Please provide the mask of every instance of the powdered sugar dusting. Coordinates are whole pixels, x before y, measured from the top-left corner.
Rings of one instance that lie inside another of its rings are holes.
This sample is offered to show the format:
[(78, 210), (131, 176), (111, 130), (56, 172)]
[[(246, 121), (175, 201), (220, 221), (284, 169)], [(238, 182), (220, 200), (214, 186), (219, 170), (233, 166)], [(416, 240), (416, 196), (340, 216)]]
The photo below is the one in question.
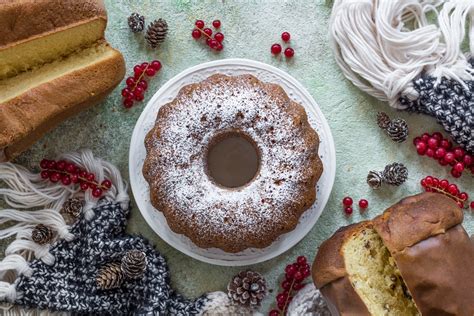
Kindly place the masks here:
[[(312, 175), (307, 172), (315, 152), (317, 144), (308, 144), (308, 128), (299, 126), (300, 115), (286, 95), (273, 86), (267, 86), (248, 76), (234, 77), (214, 76), (200, 84), (185, 88), (172, 103), (162, 106), (153, 132), (147, 146), (150, 159), (147, 179), (160, 202), (170, 206), (169, 211), (183, 233), (192, 232), (195, 241), (205, 243), (215, 238), (224, 241), (244, 241), (250, 238), (276, 238), (275, 231), (284, 230), (289, 219), (295, 222), (301, 210), (295, 210), (296, 201), (310, 189), (306, 183)], [(215, 185), (207, 175), (205, 159), (208, 145), (217, 133), (234, 130), (245, 132), (257, 145), (260, 152), (260, 169), (255, 179), (246, 186), (234, 189), (227, 189)]]

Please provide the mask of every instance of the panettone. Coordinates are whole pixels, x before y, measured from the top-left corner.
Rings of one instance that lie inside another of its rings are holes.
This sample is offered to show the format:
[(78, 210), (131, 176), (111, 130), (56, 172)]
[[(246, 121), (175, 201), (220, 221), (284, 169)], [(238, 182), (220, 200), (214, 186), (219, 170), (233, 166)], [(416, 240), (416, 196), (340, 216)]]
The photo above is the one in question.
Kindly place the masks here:
[(474, 245), (461, 225), (463, 218), (462, 210), (449, 198), (437, 193), (424, 193), (404, 199), (390, 208), (372, 221), (363, 222), (342, 228), (321, 245), (313, 265), (313, 280), (326, 298), (334, 313), (347, 315), (474, 315)]

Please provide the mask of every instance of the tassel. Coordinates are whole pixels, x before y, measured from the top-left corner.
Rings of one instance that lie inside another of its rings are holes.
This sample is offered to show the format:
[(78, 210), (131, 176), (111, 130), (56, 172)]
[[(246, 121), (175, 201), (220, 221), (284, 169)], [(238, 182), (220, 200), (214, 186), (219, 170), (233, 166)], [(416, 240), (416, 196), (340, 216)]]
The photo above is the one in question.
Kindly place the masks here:
[[(463, 80), (472, 80), (473, 70), (460, 50), (460, 45), (465, 35), (465, 22), (469, 14), (472, 22), (474, 11), (474, 2), (467, 0), (448, 1), (444, 4), (438, 16), (439, 26), (429, 24), (426, 16), (428, 12), (438, 13), (438, 8), (444, 1), (433, 1), (403, 0), (397, 1), (387, 0), (373, 1), (336, 0), (333, 8), (330, 25), (331, 39), (337, 62), (347, 78), (360, 89), (383, 101), (388, 101), (392, 107), (403, 109), (407, 107), (397, 102), (402, 94), (415, 100), (418, 96), (411, 83), (425, 70), (439, 78), (443, 76), (457, 80), (464, 85)], [(471, 24), (470, 36), (471, 54), (474, 46), (472, 39), (474, 31)], [(407, 29), (407, 23), (415, 23), (415, 29)]]

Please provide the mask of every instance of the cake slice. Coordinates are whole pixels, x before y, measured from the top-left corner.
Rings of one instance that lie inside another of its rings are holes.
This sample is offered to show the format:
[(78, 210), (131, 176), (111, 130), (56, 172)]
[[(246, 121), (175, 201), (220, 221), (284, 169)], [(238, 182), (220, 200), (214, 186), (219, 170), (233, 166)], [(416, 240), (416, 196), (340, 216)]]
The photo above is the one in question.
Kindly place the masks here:
[(82, 0), (74, 0), (57, 1), (51, 0), (29, 1), (25, 0), (15, 1), (6, 0), (0, 6), (0, 162), (12, 159), (30, 146), (43, 135), (64, 120), (84, 109), (101, 101), (123, 78), (125, 71), (124, 59), (120, 53), (108, 45), (104, 38), (104, 33), (107, 21), (106, 14), (102, 1)]
[(425, 193), (404, 199), (387, 210), (374, 220), (343, 227), (321, 245), (312, 268), (313, 280), (327, 300), (334, 315), (474, 315), (474, 246), (461, 225), (463, 217), (462, 210), (450, 199), (440, 194)]

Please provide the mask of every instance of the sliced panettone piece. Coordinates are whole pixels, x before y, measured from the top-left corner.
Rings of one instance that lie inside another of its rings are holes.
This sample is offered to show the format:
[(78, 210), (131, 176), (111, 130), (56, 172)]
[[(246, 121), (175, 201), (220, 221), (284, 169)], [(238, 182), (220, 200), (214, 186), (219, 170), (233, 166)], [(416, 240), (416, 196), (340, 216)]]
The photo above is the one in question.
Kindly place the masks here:
[(107, 44), (104, 37), (107, 20), (104, 4), (101, 0), (41, 0), (37, 1), (25, 0), (4, 0), (0, 6), (0, 162), (13, 159), (47, 132), (64, 120), (86, 108), (98, 103), (106, 97), (123, 78), (125, 71), (125, 63), (122, 55)]
[(474, 245), (461, 225), (463, 214), (461, 210), (452, 199), (436, 193), (423, 193), (403, 200), (390, 208), (374, 220), (351, 225), (340, 229), (321, 245), (312, 268), (313, 280), (326, 298), (334, 315), (453, 315), (474, 316)]
[(338, 230), (333, 236), (322, 244), (313, 265), (313, 278), (316, 285), (327, 299), (334, 314), (347, 315), (420, 315), (388, 250), (384, 245), (380, 237), (375, 231), (371, 222), (362, 222)]
[(374, 227), (391, 253), (397, 265), (418, 308), (422, 315), (446, 315), (469, 316), (474, 315), (474, 245), (461, 224), (463, 220), (463, 212), (452, 199), (437, 193), (425, 193), (406, 198), (388, 209), (380, 216), (374, 219)]

